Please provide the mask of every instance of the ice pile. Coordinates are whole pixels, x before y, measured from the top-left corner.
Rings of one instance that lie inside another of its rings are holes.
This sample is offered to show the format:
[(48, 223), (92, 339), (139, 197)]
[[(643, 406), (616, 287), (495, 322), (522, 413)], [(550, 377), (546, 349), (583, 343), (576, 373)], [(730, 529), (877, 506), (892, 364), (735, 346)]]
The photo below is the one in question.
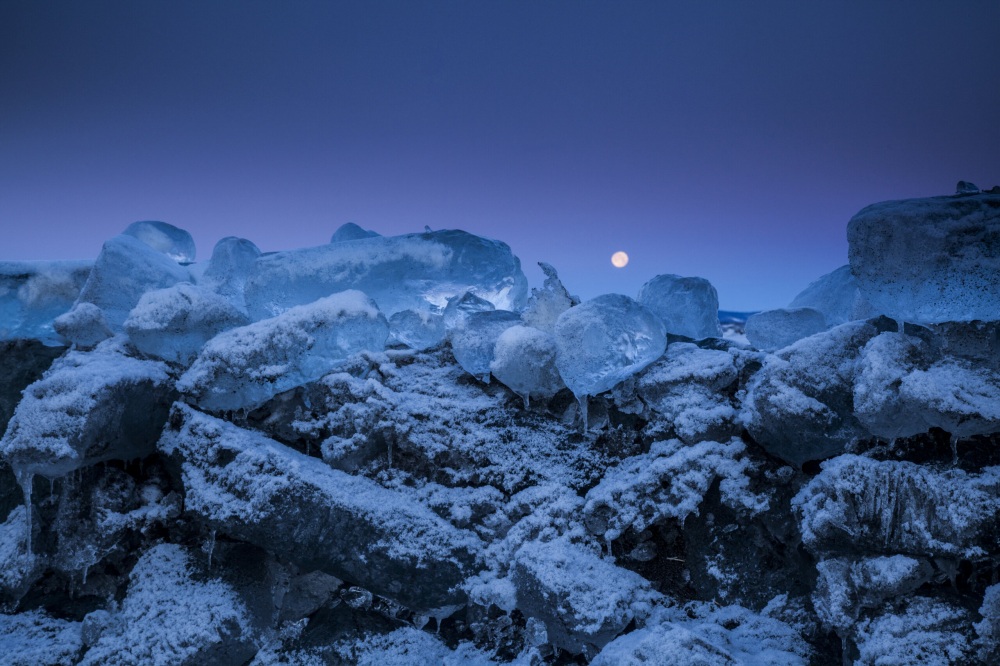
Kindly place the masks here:
[(786, 308), (746, 319), (747, 341), (720, 337), (716, 293), (705, 280), (663, 274), (648, 282), (636, 300), (613, 293), (580, 303), (544, 263), (545, 284), (529, 294), (517, 260), (506, 245), (453, 230), (385, 238), (348, 223), (321, 247), (271, 254), (236, 236), (220, 240), (207, 263), (197, 264), (190, 235), (165, 223), (139, 222), (106, 243), (96, 262), (3, 263), (0, 275), (0, 522), (0, 663), (9, 664), (537, 664), (759, 664), (996, 663), (1000, 652), (1000, 448), (1000, 324), (993, 287), (1000, 194), (968, 186), (958, 196), (871, 206), (851, 221), (851, 262), (811, 284)]

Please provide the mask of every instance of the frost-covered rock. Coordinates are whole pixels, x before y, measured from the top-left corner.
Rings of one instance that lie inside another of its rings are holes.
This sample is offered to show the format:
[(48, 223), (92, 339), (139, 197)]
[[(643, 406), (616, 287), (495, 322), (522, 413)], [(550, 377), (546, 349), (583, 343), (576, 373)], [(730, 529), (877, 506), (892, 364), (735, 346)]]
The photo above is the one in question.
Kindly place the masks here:
[(364, 229), (355, 223), (349, 222), (340, 226), (334, 233), (331, 238), (330, 242), (335, 243), (375, 237), (381, 236), (376, 232)]
[(373, 634), (355, 642), (342, 646), (338, 654), (347, 663), (363, 666), (489, 666), (498, 663), (469, 642), (461, 642), (456, 649), (451, 649), (439, 638), (429, 633), (410, 627), (406, 627), (384, 634)]
[(129, 225), (122, 233), (133, 237), (141, 241), (148, 246), (179, 263), (191, 263), (195, 261), (196, 251), (194, 240), (189, 232), (164, 222), (158, 221), (138, 221)]
[(245, 310), (246, 306), (244, 295), (245, 283), (252, 271), (255, 261), (262, 254), (255, 244), (246, 239), (231, 236), (220, 239), (214, 247), (211, 259), (200, 280), (201, 285), (212, 290), (228, 299), (239, 309)]
[(205, 344), (196, 360), (177, 383), (178, 390), (191, 396), (201, 407), (211, 410), (232, 410), (256, 407), (279, 393), (320, 378), (350, 355), (363, 350), (382, 350), (388, 335), (388, 323), (373, 302), (360, 291), (347, 291), (323, 298), (307, 305), (294, 307), (278, 316), (221, 333)]
[(124, 323), (124, 329), (137, 349), (144, 354), (184, 366), (190, 365), (206, 342), (222, 331), (249, 323), (249, 318), (227, 299), (209, 290), (186, 283), (180, 283), (169, 288), (145, 292)]
[(984, 545), (991, 545), (998, 526), (1000, 479), (997, 468), (990, 468), (976, 476), (955, 468), (939, 472), (909, 462), (879, 461), (854, 455), (843, 455), (822, 464), (822, 472), (810, 481), (793, 500), (793, 506), (800, 517), (803, 544), (815, 553), (917, 554), (931, 556), (971, 556), (984, 553)]
[(878, 312), (895, 319), (924, 324), (951, 321), (1000, 320), (1000, 243), (995, 242), (1000, 229), (1000, 194), (979, 194), (959, 197), (938, 197), (885, 202), (866, 207), (851, 219), (847, 229), (850, 265), (862, 293)]
[(512, 578), (516, 591), (518, 608), (527, 616), (540, 619), (545, 623), (548, 641), (553, 645), (572, 652), (593, 655), (614, 638), (634, 619), (648, 615), (652, 609), (651, 603), (661, 596), (653, 590), (649, 581), (634, 573), (619, 567), (565, 538), (545, 542), (532, 542), (521, 547), (514, 556)]
[(738, 434), (737, 411), (726, 390), (736, 382), (739, 373), (733, 355), (725, 351), (700, 348), (691, 343), (674, 342), (668, 346), (665, 354), (638, 376), (637, 392), (642, 401), (664, 420), (682, 440), (690, 444), (709, 439), (724, 439)]
[(0, 340), (35, 339), (50, 345), (60, 345), (62, 341), (53, 329), (53, 321), (72, 307), (89, 276), (93, 261), (27, 261), (19, 262), (1, 261), (0, 266)]
[(696, 340), (722, 336), (718, 313), (719, 309), (717, 291), (708, 280), (698, 277), (683, 277), (671, 274), (657, 275), (641, 287), (637, 298), (638, 302), (658, 316), (663, 322), (667, 333), (691, 338)]
[(860, 350), (879, 332), (875, 325), (867, 322), (851, 322), (810, 337), (765, 358), (761, 369), (749, 379), (742, 395), (741, 419), (754, 439), (770, 453), (796, 465), (812, 460), (819, 460), (841, 453), (850, 442), (868, 434), (854, 414), (854, 385), (859, 369)]
[(170, 257), (131, 235), (120, 234), (105, 242), (89, 276), (79, 295), (77, 303), (91, 303), (99, 307), (104, 313), (108, 323), (115, 329), (119, 328), (145, 292), (155, 289), (162, 289), (191, 279), (189, 271)]
[(422, 310), (404, 310), (393, 314), (388, 321), (391, 339), (412, 349), (422, 351), (433, 347), (441, 343), (446, 335), (444, 319), (442, 315), (429, 309)]
[(985, 590), (983, 602), (979, 610), (981, 621), (975, 624), (974, 628), (977, 635), (976, 644), (979, 658), (988, 663), (996, 663), (1000, 658), (1000, 584), (993, 584)]
[(129, 460), (144, 457), (152, 451), (166, 417), (173, 391), (166, 367), (160, 362), (139, 360), (128, 356), (120, 339), (111, 339), (90, 352), (71, 351), (56, 361), (39, 380), (27, 387), (0, 443), (0, 453), (19, 474), (59, 477), (81, 467), (110, 459)]
[(879, 315), (861, 294), (856, 280), (851, 272), (850, 265), (844, 265), (812, 282), (792, 300), (788, 307), (792, 309), (801, 308), (811, 308), (822, 313), (828, 326), (834, 326), (851, 321), (870, 318)]
[(466, 372), (484, 381), (488, 382), (497, 342), (503, 332), (512, 327), (520, 325), (521, 319), (517, 313), (503, 310), (474, 312), (463, 319), (458, 327), (451, 332), (451, 343), (455, 358)]
[(616, 539), (629, 529), (639, 532), (663, 520), (670, 519), (682, 523), (687, 516), (697, 512), (705, 495), (716, 480), (721, 478), (720, 489), (727, 504), (751, 509), (764, 508), (766, 500), (748, 493), (746, 472), (751, 463), (742, 456), (746, 448), (737, 438), (727, 443), (703, 442), (689, 446), (677, 440), (653, 443), (648, 453), (630, 457), (606, 473), (600, 483), (587, 493), (583, 516), (591, 533), (603, 536), (607, 539)]
[(204, 414), (178, 402), (158, 447), (181, 464), (186, 509), (226, 534), (260, 545), (304, 568), (319, 569), (411, 607), (426, 610), (463, 602), (463, 595), (454, 589), (472, 569), (480, 542), (472, 533), (454, 528), (431, 511), (367, 479), (332, 469), (321, 461), (296, 452), (265, 437)]
[(751, 344), (758, 349), (770, 351), (782, 349), (797, 341), (828, 329), (828, 325), (823, 313), (811, 307), (796, 307), (792, 308), (770, 310), (756, 313), (747, 318), (745, 329), (745, 334)]
[(926, 432), (933, 427), (941, 428), (956, 438), (1000, 432), (1000, 374), (988, 368), (976, 367), (968, 362), (942, 356), (918, 337), (886, 332), (869, 341), (862, 352), (860, 371), (854, 391), (855, 413), (863, 425), (873, 434), (890, 439), (910, 436)]
[(867, 666), (910, 666), (914, 664), (973, 664), (974, 651), (970, 638), (972, 622), (968, 611), (945, 601), (926, 597), (917, 596), (886, 605), (877, 616), (859, 622), (855, 636), (858, 652), (855, 664)]
[(448, 298), (470, 290), (502, 309), (516, 310), (523, 307), (527, 294), (527, 283), (517, 259), (506, 244), (456, 230), (448, 230), (390, 237), (374, 237), (304, 249), (263, 255), (257, 261), (246, 287), (246, 301), (251, 316), (256, 319), (273, 316), (293, 306), (305, 304), (332, 293), (349, 289), (361, 290), (373, 299), (388, 317), (401, 310), (445, 306)]
[(42, 610), (33, 610), (13, 615), (0, 615), (0, 660), (6, 666), (70, 666), (77, 663), (83, 646), (80, 635), (81, 623), (52, 617)]
[(609, 390), (622, 381), (636, 374), (662, 355), (666, 347), (666, 333), (663, 324), (657, 316), (629, 297), (617, 294), (607, 294), (587, 301), (564, 312), (556, 322), (557, 367), (567, 386), (579, 397), (595, 395)]
[(551, 397), (565, 386), (556, 367), (556, 347), (554, 337), (538, 329), (524, 326), (514, 326), (503, 331), (497, 340), (494, 351), (494, 357), (490, 366), (491, 373), (501, 382), (516, 393), (522, 396), (527, 406), (531, 397)]
[(96, 305), (86, 302), (78, 302), (69, 311), (56, 318), (53, 323), (54, 330), (64, 339), (74, 345), (77, 349), (86, 350), (92, 349), (105, 340), (113, 337), (114, 333), (108, 323), (103, 311)]
[(522, 315), (525, 325), (538, 329), (550, 334), (554, 333), (555, 324), (559, 316), (569, 308), (579, 304), (579, 300), (569, 294), (559, 278), (556, 269), (543, 261), (538, 263), (546, 277), (542, 289), (532, 289), (532, 294)]
[(231, 587), (219, 580), (205, 576), (190, 552), (178, 545), (163, 544), (154, 547), (142, 555), (131, 572), (128, 592), (118, 612), (112, 614), (107, 625), (79, 663), (84, 666), (123, 666), (143, 663), (158, 664), (210, 664), (238, 666), (247, 662), (257, 650), (247, 609)]
[(64, 348), (51, 347), (34, 340), (18, 340), (16, 341), (0, 341), (0, 366), (3, 370), (0, 374), (0, 436), (5, 432), (8, 423), (22, 397), (22, 390), (40, 378), (56, 358), (64, 352)]

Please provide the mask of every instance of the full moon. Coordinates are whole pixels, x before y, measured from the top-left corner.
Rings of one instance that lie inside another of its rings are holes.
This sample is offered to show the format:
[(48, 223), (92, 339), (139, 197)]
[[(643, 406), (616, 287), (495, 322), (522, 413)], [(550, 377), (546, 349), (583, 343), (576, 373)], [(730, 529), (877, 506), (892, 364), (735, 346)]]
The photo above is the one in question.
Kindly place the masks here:
[(625, 267), (628, 263), (629, 259), (628, 255), (623, 251), (616, 251), (611, 257), (611, 263), (617, 268), (621, 268)]

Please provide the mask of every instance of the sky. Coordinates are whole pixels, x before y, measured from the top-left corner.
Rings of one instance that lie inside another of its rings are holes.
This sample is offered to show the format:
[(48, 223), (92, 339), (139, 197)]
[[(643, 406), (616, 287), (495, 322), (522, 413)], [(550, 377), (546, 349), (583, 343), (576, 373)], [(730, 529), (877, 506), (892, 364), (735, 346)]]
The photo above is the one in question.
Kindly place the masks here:
[[(584, 299), (612, 291), (635, 296), (643, 283), (663, 272), (706, 277), (717, 287), (722, 309), (750, 311), (785, 306), (807, 283), (847, 262), (846, 222), (865, 205), (885, 200), (951, 194), (960, 178), (986, 188), (1000, 183), (1000, 1), (976, 1), (612, 2), (564, 1), (152, 2), (3, 0), (0, 8), (0, 260), (94, 258), (104, 242), (135, 220), (162, 220), (192, 232), (203, 261), (222, 236), (241, 235), (268, 252), (324, 244), (342, 223), (352, 222), (386, 235), (454, 227), (504, 241), (515, 251), (532, 286), (541, 286), (540, 260), (555, 265), (568, 289)], [(631, 257), (626, 268), (614, 268), (609, 257), (619, 249)]]

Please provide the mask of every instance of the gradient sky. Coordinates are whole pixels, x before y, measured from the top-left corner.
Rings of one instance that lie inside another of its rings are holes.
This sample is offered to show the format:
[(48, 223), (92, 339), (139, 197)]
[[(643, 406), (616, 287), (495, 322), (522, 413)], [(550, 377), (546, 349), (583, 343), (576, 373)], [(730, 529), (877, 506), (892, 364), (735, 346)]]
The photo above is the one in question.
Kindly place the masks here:
[[(846, 223), (861, 208), (876, 201), (952, 193), (959, 178), (989, 188), (1000, 181), (1000, 1), (728, 2), (476, 2), (148, 2), (2, 0), (0, 9), (0, 259), (95, 258), (102, 242), (138, 219), (161, 219), (191, 231), (203, 260), (221, 236), (242, 235), (268, 251), (322, 244), (347, 220), (386, 235), (456, 227), (510, 243), (533, 285), (540, 284), (539, 259), (555, 264), (569, 290), (586, 298), (610, 291), (635, 295), (642, 283), (660, 273), (704, 276), (717, 287), (723, 309), (749, 310), (785, 306), (809, 281), (847, 262)], [(632, 262), (622, 270), (609, 264), (614, 250), (628, 251)]]

